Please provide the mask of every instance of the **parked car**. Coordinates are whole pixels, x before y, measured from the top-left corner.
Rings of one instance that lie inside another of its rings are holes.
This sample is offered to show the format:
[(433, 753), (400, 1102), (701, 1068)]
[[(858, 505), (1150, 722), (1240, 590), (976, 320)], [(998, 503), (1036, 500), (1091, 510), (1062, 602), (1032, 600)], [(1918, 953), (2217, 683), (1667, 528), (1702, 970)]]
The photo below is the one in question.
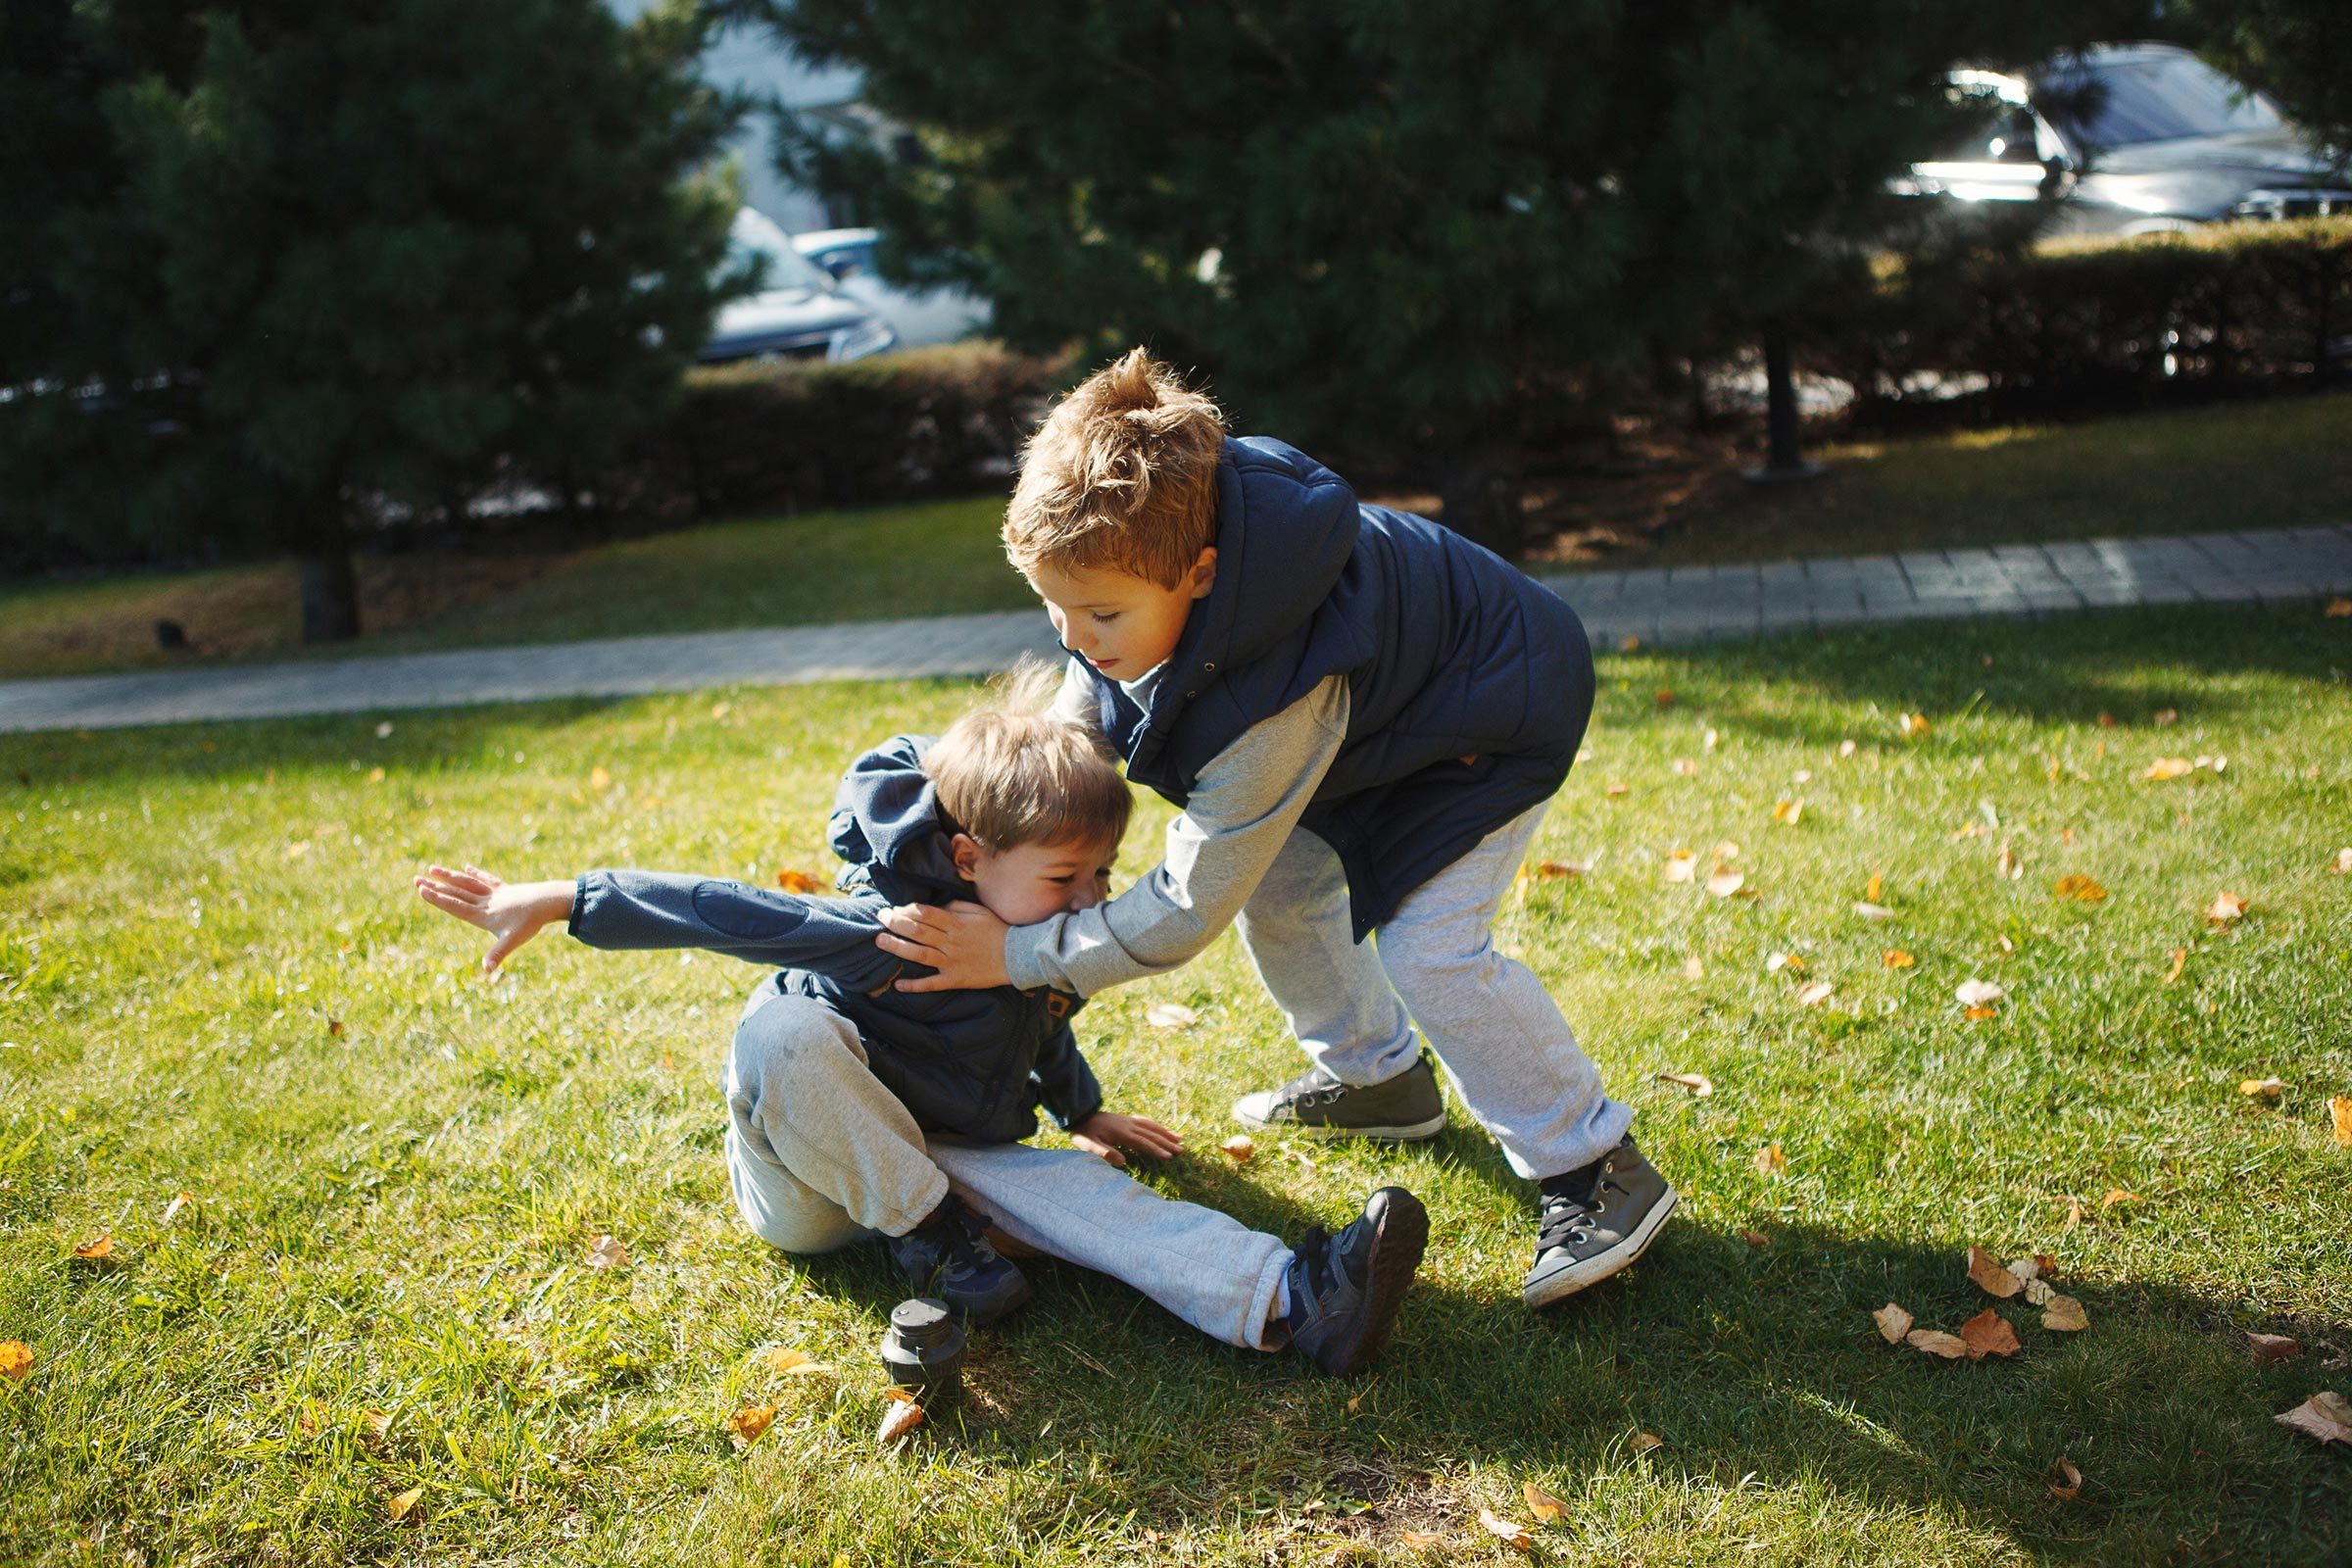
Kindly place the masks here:
[(729, 237), (728, 264), (731, 268), (757, 258), (766, 269), (760, 291), (723, 306), (710, 338), (697, 358), (707, 364), (769, 357), (844, 362), (882, 352), (898, 341), (890, 324), (867, 304), (843, 291), (826, 272), (802, 255), (779, 226), (752, 208), (737, 213)]
[(801, 253), (831, 275), (842, 290), (873, 308), (892, 325), (902, 346), (914, 347), (958, 340), (986, 327), (990, 317), (990, 305), (960, 289), (946, 287), (915, 293), (887, 283), (873, 265), (878, 232), (869, 226), (800, 232), (791, 241)]
[(1939, 157), (1914, 165), (1893, 186), (1899, 193), (1960, 204), (2054, 203), (2049, 234), (2132, 236), (2237, 219), (2272, 220), (2352, 212), (2352, 180), (2315, 138), (2286, 120), (2272, 100), (2219, 73), (2185, 49), (2155, 42), (2099, 46), (2053, 60), (2023, 76), (1977, 70), (1955, 70), (1946, 77), (1954, 120), (1951, 140)]

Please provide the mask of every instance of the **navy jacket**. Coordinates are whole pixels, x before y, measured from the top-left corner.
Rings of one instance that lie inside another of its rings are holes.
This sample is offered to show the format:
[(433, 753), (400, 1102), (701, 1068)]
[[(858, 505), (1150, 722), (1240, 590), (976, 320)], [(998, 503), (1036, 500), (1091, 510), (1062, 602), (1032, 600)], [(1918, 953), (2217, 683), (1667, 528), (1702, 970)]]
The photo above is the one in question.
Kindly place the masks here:
[(1356, 940), (1390, 918), (1403, 898), (1493, 831), (1552, 795), (1568, 774), (1591, 715), (1595, 686), (1589, 637), (1568, 605), (1492, 553), (1422, 517), (1360, 504), (1342, 478), (1279, 440), (1227, 439), (1218, 469), (1217, 577), (1208, 596), (1196, 604), (1145, 711), (1111, 679), (1093, 671), (1100, 726), (1126, 758), (1128, 776), (1182, 807), (1208, 761), (1250, 727), (1279, 712), (1336, 673), (1349, 682), (1348, 733), (1300, 824), (1328, 841), (1346, 867)]
[(780, 989), (825, 1002), (855, 1024), (868, 1053), (869, 1067), (924, 1128), (994, 1144), (1032, 1137), (1041, 1103), (1065, 1128), (1102, 1109), (1101, 1087), (1077, 1048), (1068, 1022), (1080, 1000), (1049, 989), (1025, 993), (1008, 987), (907, 994), (892, 989), (898, 977), (928, 972), (875, 947), (881, 908), (910, 901), (940, 905), (976, 895), (953, 868), (949, 825), (920, 762), (929, 738), (898, 737), (857, 759), (842, 780), (829, 825), (834, 849), (848, 864), (840, 877), (844, 898), (807, 898), (725, 880), (635, 871), (592, 871), (578, 878), (569, 934), (592, 946), (607, 949), (699, 948), (782, 967)]

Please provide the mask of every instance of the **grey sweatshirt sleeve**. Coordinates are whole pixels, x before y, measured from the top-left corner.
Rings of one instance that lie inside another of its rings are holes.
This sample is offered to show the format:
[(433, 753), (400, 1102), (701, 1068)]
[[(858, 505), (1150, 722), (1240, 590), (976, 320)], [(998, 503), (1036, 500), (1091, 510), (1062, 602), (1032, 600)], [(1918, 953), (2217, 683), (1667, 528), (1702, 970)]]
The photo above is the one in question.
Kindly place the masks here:
[(1008, 978), (1019, 989), (1048, 986), (1082, 996), (1179, 966), (1204, 949), (1238, 914), (1312, 799), (1346, 736), (1349, 693), (1344, 677), (1334, 675), (1278, 714), (1247, 730), (1204, 767), (1186, 808), (1167, 828), (1163, 863), (1119, 897), (1100, 906), (1007, 931), (1005, 954)]
[(588, 946), (611, 950), (700, 948), (749, 960), (814, 971), (865, 993), (880, 990), (909, 966), (874, 946), (880, 926), (871, 913), (846, 899), (805, 898), (728, 880), (629, 870), (595, 870), (577, 877), (568, 933)]

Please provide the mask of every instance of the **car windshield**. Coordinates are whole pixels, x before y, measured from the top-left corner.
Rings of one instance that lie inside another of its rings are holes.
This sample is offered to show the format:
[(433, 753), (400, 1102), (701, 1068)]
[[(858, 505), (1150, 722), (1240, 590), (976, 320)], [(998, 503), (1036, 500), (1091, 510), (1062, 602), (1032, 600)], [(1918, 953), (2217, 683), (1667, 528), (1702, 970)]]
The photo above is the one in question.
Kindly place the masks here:
[(2045, 113), (2078, 139), (2095, 148), (2111, 148), (2188, 137), (2276, 129), (2285, 123), (2268, 99), (2232, 80), (2185, 52), (2169, 52), (2061, 60), (2041, 75), (2036, 96)]
[(731, 271), (755, 260), (764, 262), (763, 288), (770, 291), (791, 290), (825, 290), (830, 278), (793, 247), (786, 233), (773, 221), (750, 208), (740, 209), (732, 224), (728, 243), (727, 268)]

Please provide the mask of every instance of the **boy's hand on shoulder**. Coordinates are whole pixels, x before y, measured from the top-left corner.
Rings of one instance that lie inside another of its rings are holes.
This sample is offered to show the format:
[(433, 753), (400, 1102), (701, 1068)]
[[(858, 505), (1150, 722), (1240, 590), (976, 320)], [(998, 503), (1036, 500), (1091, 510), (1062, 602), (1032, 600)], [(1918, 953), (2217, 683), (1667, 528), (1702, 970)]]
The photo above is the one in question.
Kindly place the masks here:
[(898, 981), (897, 989), (907, 993), (986, 988), (1009, 984), (1004, 957), (1006, 924), (982, 904), (958, 901), (944, 907), (916, 905), (888, 907), (878, 916), (886, 929), (874, 939), (882, 951), (935, 969), (934, 975)]
[(1124, 1167), (1127, 1162), (1123, 1150), (1162, 1160), (1182, 1152), (1181, 1135), (1151, 1118), (1099, 1111), (1068, 1130), (1073, 1146), (1106, 1160), (1111, 1165)]
[(495, 942), (481, 961), (484, 974), (495, 974), (505, 958), (550, 924), (570, 918), (575, 887), (571, 880), (513, 884), (470, 864), (456, 871), (436, 864), (412, 880), (421, 901), (493, 935)]

